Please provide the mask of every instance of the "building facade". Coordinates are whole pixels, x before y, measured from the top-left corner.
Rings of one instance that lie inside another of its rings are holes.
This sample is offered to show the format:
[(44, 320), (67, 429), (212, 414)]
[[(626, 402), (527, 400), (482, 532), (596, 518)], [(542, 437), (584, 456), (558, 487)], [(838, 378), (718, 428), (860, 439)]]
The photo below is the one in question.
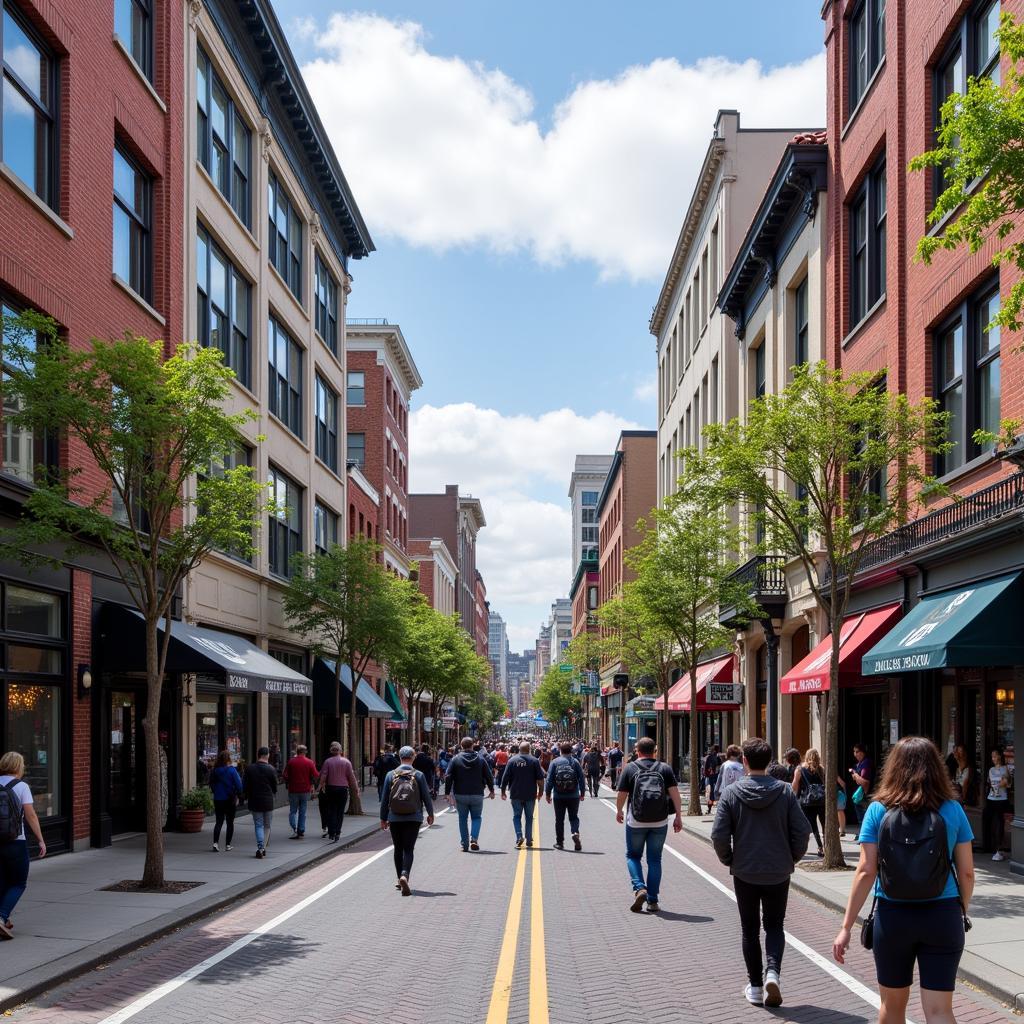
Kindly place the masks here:
[(492, 676), (497, 691), (507, 698), (509, 697), (508, 688), (509, 679), (508, 666), (509, 649), (506, 624), (500, 614), (491, 610), (489, 614), (488, 625), (488, 658), (491, 664)]
[(433, 608), (441, 614), (448, 616), (456, 614), (456, 586), (458, 569), (455, 561), (441, 537), (428, 539), (410, 539), (409, 544), (409, 555), (411, 562), (417, 566), (419, 588)]
[[(475, 574), (474, 603), (474, 629), (473, 634), (476, 653), (481, 657), (489, 660), (489, 603), (486, 597), (486, 585), (478, 569)], [(492, 689), (495, 683), (492, 675)]]
[(570, 479), (568, 494), (570, 501), (572, 521), (572, 567), (574, 574), (582, 560), (596, 560), (598, 545), (598, 528), (596, 508), (599, 496), (613, 458), (607, 455), (576, 455), (573, 472)]

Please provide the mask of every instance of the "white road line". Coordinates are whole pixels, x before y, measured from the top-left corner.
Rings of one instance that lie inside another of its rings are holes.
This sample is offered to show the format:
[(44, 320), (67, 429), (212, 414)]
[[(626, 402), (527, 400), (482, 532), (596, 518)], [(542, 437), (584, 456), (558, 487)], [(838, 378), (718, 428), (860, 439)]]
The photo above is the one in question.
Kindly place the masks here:
[[(876, 1010), (880, 1008), (881, 1002), (878, 994), (841, 968), (833, 961), (827, 959), (787, 931), (785, 935), (787, 944), (824, 971)], [(665, 849), (685, 865), (732, 901), (736, 902), (735, 893), (721, 882), (666, 842)], [(614, 813), (616, 808), (604, 798), (600, 801)], [(915, 1024), (908, 1016), (905, 1024)]]

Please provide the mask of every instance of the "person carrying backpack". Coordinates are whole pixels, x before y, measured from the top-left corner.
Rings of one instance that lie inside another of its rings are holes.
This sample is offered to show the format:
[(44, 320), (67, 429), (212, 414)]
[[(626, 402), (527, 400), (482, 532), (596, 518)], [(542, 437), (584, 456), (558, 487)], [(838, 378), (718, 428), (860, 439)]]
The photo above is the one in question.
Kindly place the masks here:
[(582, 767), (577, 759), (572, 756), (573, 746), (567, 741), (560, 745), (560, 755), (552, 760), (548, 769), (545, 785), (545, 795), (548, 803), (553, 804), (555, 813), (555, 849), (564, 850), (564, 838), (565, 818), (568, 813), (574, 849), (579, 852), (582, 848), (580, 835), (579, 808), (586, 795), (586, 782)]
[(519, 753), (512, 756), (505, 767), (501, 782), (501, 799), (511, 798), (516, 839), (515, 845), (518, 850), (523, 846), (524, 838), (522, 827), (522, 818), (525, 812), (525, 845), (533, 848), (533, 827), (536, 804), (543, 792), (545, 776), (538, 759), (531, 755), (530, 743), (525, 741), (519, 745)]
[[(655, 741), (649, 737), (638, 739), (635, 750), (638, 757), (623, 769), (618, 782), (616, 821), (621, 824), (625, 821), (626, 859), (633, 890), (632, 911), (640, 914), (646, 902), (648, 912), (658, 912), (662, 864), (662, 851), (667, 837), (669, 811), (674, 809), (673, 830), (677, 833), (682, 830), (681, 799), (677, 780), (670, 766), (658, 760)], [(647, 877), (645, 881), (643, 859), (646, 854)]]
[(869, 892), (873, 890), (873, 908), (862, 928), (861, 942), (873, 952), (881, 1000), (880, 1019), (889, 1024), (905, 1021), (915, 963), (918, 967), (922, 1008), (927, 1022), (955, 1022), (952, 1003), (959, 963), (970, 923), (966, 913), (974, 890), (973, 832), (935, 744), (925, 737), (904, 737), (890, 748), (873, 801), (866, 809), (859, 836), (860, 855), (842, 926), (833, 943), (833, 959), (844, 964), (854, 924)]
[[(790, 882), (796, 863), (805, 855), (811, 828), (791, 786), (766, 774), (773, 752), (765, 740), (755, 737), (743, 742), (741, 754), (748, 774), (727, 787), (719, 800), (711, 835), (716, 855), (731, 871), (740, 919), (743, 955), (749, 979), (743, 995), (750, 1004), (774, 1007), (782, 1004), (780, 976), (785, 943), (784, 925)], [(760, 935), (763, 915), (767, 972), (764, 968)]]
[(46, 847), (38, 817), (34, 809), (31, 789), (23, 780), (25, 765), (24, 756), (16, 751), (9, 751), (0, 758), (0, 941), (13, 939), (11, 916), (17, 903), (26, 890), (29, 871), (30, 853), (25, 833), (26, 822), (38, 842), (40, 859), (46, 856)]
[(416, 751), (410, 746), (403, 746), (399, 752), (399, 767), (389, 771), (382, 781), (382, 799), (380, 803), (381, 830), (389, 830), (392, 842), (397, 880), (395, 886), (403, 896), (411, 895), (409, 879), (414, 858), (414, 850), (426, 812), (427, 826), (434, 824), (434, 810), (426, 775), (412, 766)]
[(587, 779), (589, 794), (596, 798), (600, 795), (600, 780), (604, 773), (605, 767), (605, 761), (598, 744), (594, 742), (584, 755), (582, 760)]
[(716, 803), (721, 800), (728, 787), (743, 777), (744, 771), (742, 760), (742, 748), (735, 744), (730, 744), (726, 750), (726, 760), (721, 766), (716, 782), (715, 797)]
[(824, 774), (819, 753), (816, 749), (811, 748), (806, 751), (802, 764), (796, 768), (791, 783), (793, 791), (796, 795), (799, 803), (807, 818), (817, 845), (817, 856), (823, 856), (822, 836), (818, 826), (820, 821), (822, 833), (825, 827), (824, 813), (825, 805), (825, 797)]
[(461, 846), (464, 853), (469, 850), (478, 851), (485, 788), (489, 791), (489, 798), (493, 799), (495, 795), (493, 775), (484, 757), (476, 750), (472, 737), (465, 737), (461, 742), (461, 751), (450, 760), (445, 779), (445, 794), (458, 813)]

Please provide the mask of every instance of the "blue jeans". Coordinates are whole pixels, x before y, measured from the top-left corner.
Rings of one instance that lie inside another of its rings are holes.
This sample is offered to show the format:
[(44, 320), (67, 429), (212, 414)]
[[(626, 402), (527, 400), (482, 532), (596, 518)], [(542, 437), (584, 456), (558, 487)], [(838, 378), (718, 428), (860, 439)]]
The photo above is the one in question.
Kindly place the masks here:
[[(650, 902), (657, 902), (662, 874), (662, 852), (667, 837), (668, 829), (667, 824), (657, 828), (635, 828), (625, 825), (626, 843), (626, 860), (634, 891), (646, 889)], [(647, 879), (645, 884), (642, 859), (646, 850)]]
[[(475, 842), (479, 837), (482, 816), (483, 795), (459, 795), (454, 796), (458, 818), (461, 842), (464, 847), (468, 846), (471, 837)], [(468, 826), (468, 820), (471, 816), (472, 820), (471, 833)]]
[(536, 804), (536, 799), (526, 801), (511, 799), (513, 814), (513, 822), (517, 840), (523, 839), (522, 822), (522, 817), (525, 811), (526, 825), (525, 838), (532, 843), (534, 831), (533, 827)]
[(269, 841), (271, 829), (273, 810), (268, 811), (251, 811), (255, 832), (255, 836), (258, 849), (264, 849)]
[(27, 840), (17, 840), (0, 845), (0, 920), (7, 921), (19, 900), (26, 890), (29, 871), (30, 856)]
[(289, 824), (293, 832), (305, 834), (307, 809), (310, 796), (308, 792), (302, 793), (289, 793)]

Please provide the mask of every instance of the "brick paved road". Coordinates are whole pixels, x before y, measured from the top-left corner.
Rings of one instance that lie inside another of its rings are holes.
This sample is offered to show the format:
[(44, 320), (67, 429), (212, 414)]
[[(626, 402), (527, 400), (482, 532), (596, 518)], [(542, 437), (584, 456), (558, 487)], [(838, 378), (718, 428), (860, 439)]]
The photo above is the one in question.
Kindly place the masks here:
[[(509, 804), (486, 803), (482, 853), (462, 854), (453, 815), (443, 815), (418, 844), (412, 899), (396, 894), (388, 838), (377, 837), (238, 907), (181, 930), (58, 989), (13, 1013), (17, 1024), (205, 1024), (209, 1022), (348, 1024), (394, 1021), (404, 1024), (562, 1024), (635, 1022), (737, 1022), (773, 1019), (808, 1024), (873, 1024), (877, 1015), (864, 999), (799, 952), (788, 949), (783, 971), (785, 1006), (774, 1011), (750, 1007), (741, 998), (744, 976), (734, 904), (708, 880), (666, 852), (661, 915), (631, 915), (620, 828), (606, 805), (589, 799), (582, 808), (584, 852), (555, 851), (551, 809), (542, 809), (540, 852), (519, 854), (513, 849)], [(827, 954), (838, 923), (835, 914), (794, 893), (791, 897), (788, 931), (813, 950)], [(491, 1001), (519, 859), (526, 860), (520, 922), (507, 1004)], [(350, 877), (209, 968), (145, 1006), (137, 1004), (156, 988), (244, 941), (254, 931), (354, 870)], [(1018, 1019), (986, 998), (965, 990), (956, 996), (959, 1022), (977, 1024)], [(729, 882), (705, 843), (679, 835), (669, 845), (715, 878)], [(849, 978), (874, 988), (870, 959), (857, 947), (847, 968)], [(539, 868), (543, 896), (544, 959), (539, 958), (534, 877)], [(536, 996), (545, 979), (549, 995), (545, 1006)], [(922, 1024), (923, 1016), (912, 1002), (912, 1018)]]

